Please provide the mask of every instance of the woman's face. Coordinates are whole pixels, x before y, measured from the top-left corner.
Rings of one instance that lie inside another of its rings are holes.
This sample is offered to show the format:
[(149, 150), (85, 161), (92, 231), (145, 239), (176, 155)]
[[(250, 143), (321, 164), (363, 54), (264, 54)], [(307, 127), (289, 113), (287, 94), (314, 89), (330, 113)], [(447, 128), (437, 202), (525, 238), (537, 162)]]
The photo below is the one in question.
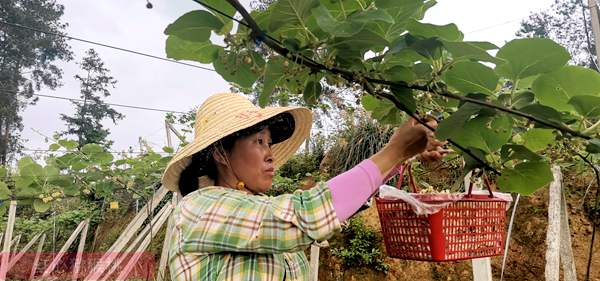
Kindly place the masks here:
[(262, 193), (266, 191), (271, 187), (274, 174), (274, 169), (273, 156), (271, 148), (272, 143), (270, 129), (266, 128), (259, 132), (236, 140), (229, 156), (229, 160), (234, 173), (239, 179), (245, 183), (247, 189), (254, 193)]

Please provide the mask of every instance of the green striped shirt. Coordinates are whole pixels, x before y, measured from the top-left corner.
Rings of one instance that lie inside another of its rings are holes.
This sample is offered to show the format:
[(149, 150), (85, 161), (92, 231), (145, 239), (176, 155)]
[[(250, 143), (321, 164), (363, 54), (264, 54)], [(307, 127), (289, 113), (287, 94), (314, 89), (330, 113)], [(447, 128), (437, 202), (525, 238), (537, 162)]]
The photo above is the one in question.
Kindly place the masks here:
[(221, 187), (207, 187), (186, 195), (174, 211), (175, 228), (171, 240), (169, 255), (171, 279), (183, 281), (242, 280), (309, 280), (310, 272), (309, 264), (303, 251), (315, 241), (324, 241), (340, 229), (340, 223), (333, 208), (331, 193), (325, 183), (320, 183), (314, 188), (307, 191), (298, 190), (294, 193), (271, 197), (260, 195), (252, 195), (233, 189)]

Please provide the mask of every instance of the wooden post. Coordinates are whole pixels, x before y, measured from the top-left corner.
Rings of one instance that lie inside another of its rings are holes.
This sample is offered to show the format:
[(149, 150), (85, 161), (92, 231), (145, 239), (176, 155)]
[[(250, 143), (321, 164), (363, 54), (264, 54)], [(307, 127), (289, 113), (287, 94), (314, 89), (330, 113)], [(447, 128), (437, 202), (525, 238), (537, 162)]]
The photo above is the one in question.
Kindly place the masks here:
[(19, 234), (12, 239), (10, 249), (11, 247), (11, 251), (9, 256), (9, 260), (13, 258), (17, 253), (18, 247), (20, 243), (20, 240), (22, 236), (23, 235)]
[(36, 235), (23, 247), (24, 248), (10, 260), (7, 271), (11, 269), (25, 253), (40, 237), (43, 234), (41, 233), (40, 233)]
[(161, 186), (151, 200), (144, 206), (122, 232), (122, 233), (105, 254), (101, 257), (99, 261), (85, 278), (85, 280), (97, 280), (100, 276), (96, 274), (101, 274), (106, 271), (107, 266), (113, 262), (116, 257), (116, 253), (120, 252), (131, 239), (134, 234), (136, 233), (148, 216), (148, 215), (153, 213), (155, 209), (167, 193), (167, 189)]
[(126, 280), (128, 275), (133, 268), (133, 267), (137, 262), (143, 251), (145, 251), (154, 236), (162, 226), (166, 220), (170, 215), (173, 207), (169, 202), (165, 207), (167, 208), (161, 216), (156, 224), (152, 226), (150, 234), (146, 236), (139, 247), (131, 258), (128, 263), (115, 280)]
[(46, 233), (43, 233), (42, 237), (38, 245), (38, 247), (34, 261), (32, 265), (31, 274), (30, 272), (29, 280), (33, 280), (34, 279), (37, 268), (37, 267), (43, 246), (45, 242), (46, 237)]
[(9, 207), (8, 219), (4, 237), (3, 248), (0, 259), (0, 281), (6, 281), (6, 275), (8, 271), (8, 266), (10, 255), (12, 235), (14, 227), (16, 211), (17, 201), (11, 199)]
[(560, 261), (560, 257), (559, 253), (560, 247), (560, 217), (561, 209), (560, 205), (561, 199), (562, 175), (558, 166), (553, 166), (552, 169), (554, 180), (550, 185), (549, 192), (548, 221), (548, 226), (546, 240), (547, 251), (546, 252), (545, 280), (550, 281), (559, 281)]
[(171, 136), (170, 132), (169, 125), (168, 121), (165, 118), (165, 128), (166, 132), (167, 146), (171, 148), (173, 148), (172, 143)]
[[(90, 279), (86, 277), (86, 280), (107, 280), (123, 261), (127, 257), (129, 253), (132, 253), (139, 243), (153, 228), (153, 226), (157, 224), (163, 215), (169, 208), (170, 203), (167, 203), (152, 219), (150, 223), (139, 233), (133, 241), (127, 248), (124, 252), (119, 251), (112, 254), (111, 259), (107, 261), (104, 265), (103, 271), (93, 272), (88, 275), (92, 275)], [(105, 276), (100, 278), (103, 274)]]
[[(600, 18), (598, 12), (598, 5), (597, 0), (588, 0), (589, 7), (590, 9), (591, 19), (591, 23), (594, 39), (596, 50), (596, 55), (598, 60), (600, 60)], [(590, 52), (593, 50), (589, 50)]]
[(172, 132), (181, 140), (184, 140), (185, 138), (171, 125), (173, 124), (167, 123), (167, 125)]
[(85, 220), (85, 225), (81, 233), (76, 258), (72, 276), (73, 280), (79, 280), (78, 276), (81, 264), (82, 255), (84, 250), (85, 244), (87, 238), (87, 234), (90, 222), (90, 218)]
[[(472, 265), (473, 281), (492, 281), (491, 264), (490, 258), (481, 258), (477, 259), (472, 259)], [(464, 177), (465, 192), (466, 192), (471, 183), (472, 170)], [(481, 189), (478, 184), (474, 184), (473, 190), (479, 190)]]
[[(171, 237), (173, 233), (174, 223), (174, 217), (171, 215), (167, 225), (167, 227), (161, 255), (159, 262), (159, 266), (157, 274), (157, 281), (161, 281), (164, 280), (165, 275), (167, 267), (168, 253), (170, 246)], [(173, 192), (172, 195), (172, 203), (171, 203), (173, 207), (177, 206), (179, 200), (178, 199), (177, 193)]]
[(504, 281), (503, 280), (504, 271), (508, 254), (508, 250), (510, 242), (510, 239), (512, 232), (513, 225), (516, 214), (516, 212), (520, 198), (520, 194), (518, 193), (517, 192), (517, 196), (513, 205), (513, 208), (509, 224), (508, 231), (505, 243), (504, 253), (502, 261), (500, 281)]
[(311, 245), (310, 250), (311, 248), (310, 257), (310, 263), (311, 275), (308, 280), (314, 281), (318, 281), (318, 274), (319, 262), (320, 248), (318, 245), (312, 244)]
[(575, 265), (570, 232), (570, 228), (568, 216), (568, 211), (565, 194), (561, 188), (561, 218), (560, 222), (561, 226), (560, 241), (561, 239), (560, 248), (560, 255), (562, 263), (563, 271), (563, 279), (566, 281), (576, 281), (577, 279), (576, 267)]
[(46, 269), (42, 275), (42, 279), (49, 277), (49, 276), (58, 264), (60, 260), (64, 255), (83, 228), (86, 223), (86, 220), (85, 220), (81, 222), (68, 239), (60, 250), (59, 252)]

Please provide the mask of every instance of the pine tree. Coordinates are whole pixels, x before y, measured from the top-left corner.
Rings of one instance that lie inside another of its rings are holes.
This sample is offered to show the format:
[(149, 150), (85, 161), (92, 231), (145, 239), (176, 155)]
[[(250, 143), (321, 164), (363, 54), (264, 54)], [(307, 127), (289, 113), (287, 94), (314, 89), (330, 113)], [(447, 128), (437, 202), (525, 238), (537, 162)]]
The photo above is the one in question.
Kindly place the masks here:
[(100, 144), (107, 148), (111, 146), (113, 142), (107, 138), (110, 133), (109, 129), (105, 128), (102, 124), (103, 119), (109, 119), (115, 124), (124, 117), (123, 115), (112, 108), (102, 100), (110, 95), (110, 88), (113, 88), (117, 82), (114, 77), (110, 76), (110, 70), (105, 67), (104, 63), (95, 50), (89, 49), (79, 65), (84, 74), (74, 76), (80, 82), (82, 102), (74, 102), (76, 110), (72, 117), (61, 113), (61, 119), (65, 121), (67, 125), (67, 130), (61, 133), (61, 135), (76, 135), (80, 148), (89, 143), (93, 143)]

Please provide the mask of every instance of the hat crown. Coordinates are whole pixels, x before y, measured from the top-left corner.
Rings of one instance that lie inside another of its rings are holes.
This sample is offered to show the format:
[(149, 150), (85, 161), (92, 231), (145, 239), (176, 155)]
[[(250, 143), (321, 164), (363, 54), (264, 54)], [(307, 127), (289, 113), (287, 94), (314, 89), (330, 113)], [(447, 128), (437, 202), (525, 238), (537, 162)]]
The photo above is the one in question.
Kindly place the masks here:
[(198, 109), (196, 115), (196, 120), (194, 125), (195, 139), (203, 137), (207, 137), (205, 134), (210, 131), (215, 132), (233, 125), (232, 122), (236, 122), (236, 120), (245, 115), (252, 114), (252, 112), (259, 112), (260, 108), (256, 107), (247, 99), (239, 94), (229, 93), (220, 93), (209, 97)]

